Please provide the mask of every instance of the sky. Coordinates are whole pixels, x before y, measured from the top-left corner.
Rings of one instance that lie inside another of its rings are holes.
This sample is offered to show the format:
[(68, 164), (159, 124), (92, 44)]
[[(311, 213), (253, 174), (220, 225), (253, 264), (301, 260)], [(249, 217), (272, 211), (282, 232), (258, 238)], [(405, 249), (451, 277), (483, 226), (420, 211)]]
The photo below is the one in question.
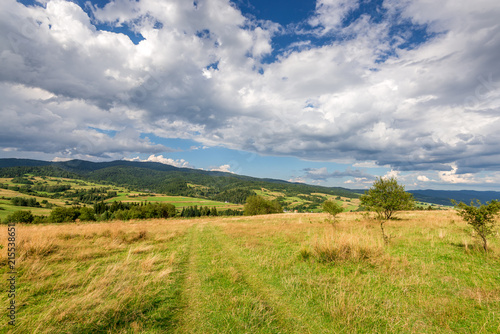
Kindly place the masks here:
[(370, 187), (376, 177), (394, 176), (409, 189), (456, 189), (500, 190), (500, 7), (496, 0), (310, 0), (138, 0), (93, 1), (1, 0), (0, 26), (0, 157), (62, 161), (72, 159), (96, 161), (120, 160), (153, 161), (179, 166), (315, 184), (359, 189)]

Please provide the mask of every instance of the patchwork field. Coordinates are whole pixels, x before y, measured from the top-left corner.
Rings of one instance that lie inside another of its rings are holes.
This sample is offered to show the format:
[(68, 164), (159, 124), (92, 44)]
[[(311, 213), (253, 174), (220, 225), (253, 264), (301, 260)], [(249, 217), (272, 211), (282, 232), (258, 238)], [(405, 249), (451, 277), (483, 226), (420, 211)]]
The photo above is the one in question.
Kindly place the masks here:
[(311, 195), (303, 194), (299, 194), (296, 196), (287, 196), (281, 192), (271, 191), (265, 188), (261, 188), (261, 190), (254, 190), (256, 194), (270, 200), (275, 200), (282, 198), (284, 203), (293, 210), (302, 207), (304, 211), (316, 213), (322, 212), (322, 203), (327, 200), (335, 200), (343, 207), (345, 211), (357, 211), (360, 205), (360, 200), (357, 198), (349, 198), (340, 196), (336, 196), (323, 193), (312, 193)]
[[(500, 241), (498, 235), (491, 239), (491, 252), (485, 254), (475, 242), (470, 230), (452, 211), (413, 212), (399, 213), (399, 220), (386, 222), (386, 232), (392, 236), (389, 246), (384, 246), (378, 222), (360, 213), (341, 213), (337, 225), (327, 224), (325, 214), (281, 214), (251, 217), (176, 219), (83, 224), (17, 225), (17, 318), (15, 327), (8, 326), (5, 311), (0, 326), (0, 332), (13, 333), (443, 333), (500, 333)], [(0, 254), (1, 272), (6, 278), (7, 262), (5, 247)], [(7, 226), (1, 227), (0, 244), (6, 246)], [(0, 305), (7, 305), (7, 292), (0, 294)]]
[[(149, 193), (132, 192), (123, 187), (96, 183), (80, 180), (50, 177), (40, 177), (28, 176), (30, 181), (36, 184), (42, 183), (48, 186), (71, 186), (71, 189), (60, 193), (72, 193), (76, 191), (86, 190), (87, 191), (93, 188), (105, 188), (112, 192), (116, 192), (116, 196), (106, 199), (105, 202), (121, 201), (124, 202), (154, 202), (171, 203), (177, 208), (179, 212), (185, 207), (192, 206), (202, 206), (215, 207), (219, 210), (227, 210), (225, 209), (239, 210), (243, 210), (243, 205), (214, 201), (201, 198), (197, 198), (180, 196), (168, 196), (159, 194)], [(27, 194), (9, 189), (4, 189), (0, 188), (0, 219), (3, 219), (14, 212), (20, 210), (29, 210), (35, 215), (50, 215), (51, 209), (45, 208), (46, 204), (41, 207), (23, 207), (12, 205), (10, 199), (15, 197), (34, 198), (40, 203), (45, 200), (49, 205), (66, 207), (74, 205), (91, 206), (93, 205), (79, 202), (75, 203), (73, 199), (64, 197), (56, 198), (47, 197), (55, 193), (48, 193), (41, 191), (37, 192), (36, 196)], [(22, 184), (17, 184), (12, 182), (12, 178), (0, 178), (0, 184), (8, 185), (9, 187), (16, 186), (22, 187)]]

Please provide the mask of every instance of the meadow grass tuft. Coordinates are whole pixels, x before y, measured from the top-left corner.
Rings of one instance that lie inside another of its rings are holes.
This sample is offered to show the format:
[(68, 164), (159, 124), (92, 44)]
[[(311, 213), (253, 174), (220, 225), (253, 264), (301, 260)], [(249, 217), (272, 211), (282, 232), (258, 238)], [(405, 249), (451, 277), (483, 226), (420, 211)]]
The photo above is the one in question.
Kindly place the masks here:
[[(315, 240), (310, 247), (311, 249), (310, 254), (307, 258), (311, 256), (321, 262), (339, 263), (347, 261), (356, 262), (379, 258), (383, 253), (383, 248), (375, 240), (364, 237), (361, 239), (355, 236), (346, 234), (337, 234), (331, 235), (327, 234), (322, 237)], [(303, 249), (301, 251), (301, 256), (304, 257), (304, 253), (308, 251)]]

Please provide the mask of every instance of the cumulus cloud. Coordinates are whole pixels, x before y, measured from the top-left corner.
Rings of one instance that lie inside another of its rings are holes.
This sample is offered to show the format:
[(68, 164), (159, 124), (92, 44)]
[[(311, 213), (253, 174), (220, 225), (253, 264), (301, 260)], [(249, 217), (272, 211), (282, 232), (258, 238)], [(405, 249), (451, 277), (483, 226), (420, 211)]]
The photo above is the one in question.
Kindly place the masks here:
[(289, 179), (288, 182), (297, 183), (306, 183), (306, 180), (302, 177), (293, 177)]
[(141, 159), (140, 157), (136, 157), (131, 159), (123, 159), (126, 160), (130, 161), (151, 162), (156, 162), (173, 166), (183, 168), (193, 168), (188, 161), (187, 161), (183, 159), (173, 159), (165, 157), (162, 155), (151, 155), (146, 159)]
[(226, 164), (210, 169), (212, 171), (216, 171), (230, 173), (235, 173), (230, 170), (231, 166), (229, 164)]
[[(64, 99), (42, 89), (16, 84), (0, 83), (0, 99), (2, 103), (0, 115), (3, 120), (0, 124), (0, 143), (11, 151), (24, 152), (39, 152), (47, 154), (54, 154), (62, 158), (87, 158), (91, 157), (110, 158), (121, 158), (125, 152), (153, 152), (172, 151), (165, 146), (151, 143), (149, 139), (140, 137), (140, 133), (126, 122), (126, 114), (117, 110), (107, 112), (83, 100)], [(115, 135), (111, 137), (101, 130), (114, 130)]]
[[(52, 0), (36, 6), (26, 6), (13, 0), (4, 0), (0, 14), (0, 83), (1, 108), (0, 143), (3, 151), (32, 152), (64, 158), (73, 157), (108, 158), (169, 152), (169, 148), (155, 144), (140, 134), (151, 133), (159, 137), (192, 139), (206, 146), (221, 146), (268, 155), (293, 156), (309, 160), (330, 161), (348, 160), (361, 166), (365, 160), (398, 171), (439, 171), (444, 182), (473, 180), (476, 173), (500, 171), (500, 67), (498, 55), (500, 51), (500, 6), (493, 0), (474, 2), (450, 0), (435, 2), (416, 0), (385, 0), (378, 10), (379, 16), (376, 20), (368, 13), (346, 20), (364, 2), (337, 0), (318, 0), (315, 13), (306, 21), (310, 30), (302, 27), (301, 36), (320, 36), (324, 39), (317, 45), (308, 41), (277, 55), (274, 61), (262, 61), (273, 52), (273, 38), (280, 29), (278, 24), (244, 17), (228, 0), (187, 1), (175, 0), (112, 1), (102, 8), (92, 5), (90, 14), (73, 2)], [(315, 180), (343, 177), (371, 178), (360, 171), (330, 172), (326, 170), (308, 170), (305, 175)], [(99, 25), (124, 27), (145, 38), (135, 45), (127, 35), (98, 29)], [(425, 38), (417, 43), (413, 34), (416, 29)], [(394, 29), (405, 26), (414, 30)]]
[(427, 176), (423, 175), (420, 175), (417, 177), (418, 181), (425, 182), (429, 182), (430, 180)]
[(395, 170), (391, 170), (388, 172), (383, 176), (382, 177), (383, 179), (396, 178), (397, 180), (398, 176), (399, 178), (400, 172)]

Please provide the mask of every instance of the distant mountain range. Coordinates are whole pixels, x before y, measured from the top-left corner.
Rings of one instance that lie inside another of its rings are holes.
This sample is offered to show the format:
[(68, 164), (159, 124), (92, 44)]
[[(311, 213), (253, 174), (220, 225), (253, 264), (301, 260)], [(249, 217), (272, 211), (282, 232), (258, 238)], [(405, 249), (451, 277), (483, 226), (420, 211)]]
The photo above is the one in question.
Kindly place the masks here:
[(414, 194), (414, 197), (418, 200), (424, 202), (446, 205), (451, 205), (451, 199), (452, 199), (458, 202), (464, 202), (468, 204), (472, 201), (479, 200), (483, 203), (488, 202), (492, 200), (500, 200), (500, 192), (494, 191), (482, 191), (464, 190), (456, 191), (434, 190), (429, 189), (425, 190), (414, 190), (409, 192)]
[[(11, 159), (0, 159), (0, 176), (7, 177), (30, 173), (69, 177), (83, 177), (94, 181), (107, 182), (124, 185), (136, 190), (148, 190), (167, 194), (213, 198), (224, 200), (226, 196), (233, 198), (238, 191), (247, 193), (262, 187), (282, 192), (290, 196), (301, 194), (325, 193), (353, 198), (358, 197), (365, 190), (350, 189), (339, 187), (327, 187), (289, 182), (282, 180), (263, 178), (257, 178), (229, 173), (208, 171), (186, 168), (179, 168), (174, 166), (153, 162), (142, 162), (121, 160), (108, 162), (92, 162), (81, 160), (73, 160), (62, 162), (51, 162), (38, 160), (9, 158)], [(485, 202), (500, 198), (500, 192), (494, 191), (476, 191), (466, 190), (456, 191), (434, 190), (409, 190), (418, 201), (443, 205), (451, 205), (451, 199), (468, 203), (476, 199)]]

